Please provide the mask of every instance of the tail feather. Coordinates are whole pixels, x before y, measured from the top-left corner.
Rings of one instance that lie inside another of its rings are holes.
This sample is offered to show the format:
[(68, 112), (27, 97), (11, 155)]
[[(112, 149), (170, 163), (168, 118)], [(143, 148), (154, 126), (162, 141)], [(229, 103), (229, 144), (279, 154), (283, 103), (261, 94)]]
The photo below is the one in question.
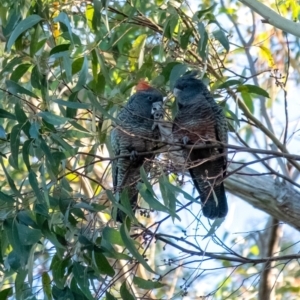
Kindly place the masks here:
[(208, 181), (198, 176), (195, 176), (195, 169), (190, 169), (190, 173), (195, 186), (200, 196), (203, 207), (202, 211), (204, 216), (211, 219), (222, 218), (226, 216), (228, 212), (227, 198), (225, 193), (224, 182), (218, 183), (214, 183), (216, 182), (210, 180)]
[[(142, 182), (140, 174), (140, 168), (143, 166), (147, 175), (149, 173), (152, 165), (150, 160), (154, 158), (152, 154), (147, 156), (140, 156), (133, 160), (126, 160), (122, 161), (119, 165), (123, 167), (121, 171), (122, 177), (119, 178), (118, 182), (120, 182), (120, 186), (119, 190), (121, 193), (121, 200), (120, 198), (122, 204), (129, 209), (131, 207), (134, 216), (136, 211), (138, 202), (138, 190), (137, 186), (138, 182)], [(127, 214), (119, 209), (117, 209), (116, 221), (123, 223), (124, 220)], [(121, 161), (121, 159), (118, 160)]]
[(213, 219), (218, 218), (222, 218), (226, 216), (228, 212), (228, 208), (224, 185), (222, 182), (220, 185), (214, 186), (213, 191), (215, 192), (210, 192), (211, 188), (210, 188), (205, 191), (200, 192), (201, 201), (203, 202), (203, 215), (208, 218)]

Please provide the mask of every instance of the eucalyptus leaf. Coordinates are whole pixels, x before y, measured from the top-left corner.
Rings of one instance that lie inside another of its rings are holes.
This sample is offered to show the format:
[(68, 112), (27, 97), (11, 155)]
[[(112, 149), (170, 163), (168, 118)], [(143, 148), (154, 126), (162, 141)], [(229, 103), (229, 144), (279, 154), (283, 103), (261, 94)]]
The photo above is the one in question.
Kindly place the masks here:
[(126, 281), (124, 281), (121, 286), (120, 291), (121, 296), (123, 300), (136, 300), (136, 297), (135, 297), (131, 294), (127, 288), (126, 283)]
[(107, 291), (106, 294), (106, 300), (117, 300), (117, 298), (116, 298)]
[(24, 94), (34, 98), (38, 99), (37, 95), (15, 82), (10, 80), (6, 80), (6, 83), (7, 89), (11, 94), (15, 95), (20, 94)]
[(48, 273), (47, 272), (43, 272), (42, 275), (42, 286), (44, 294), (47, 298), (45, 299), (50, 300), (52, 299), (51, 284), (51, 279)]
[(155, 197), (155, 193), (154, 192), (151, 184), (148, 180), (146, 172), (143, 166), (140, 168), (140, 172), (141, 178), (143, 182), (147, 188), (147, 190), (151, 193), (153, 197)]
[(112, 244), (116, 244), (122, 246), (124, 246), (124, 243), (121, 237), (120, 232), (113, 228), (109, 227), (105, 227), (102, 232), (102, 235), (103, 239), (107, 240), (108, 242)]
[(208, 40), (208, 35), (205, 28), (203, 23), (201, 22), (199, 23), (198, 24), (198, 31), (200, 35), (200, 38), (198, 46), (198, 53), (200, 54), (201, 58), (205, 60), (207, 55), (206, 51)]
[(11, 75), (10, 80), (15, 81), (13, 82), (18, 82), (22, 77), (28, 70), (31, 66), (31, 64), (27, 63), (19, 65), (16, 69), (15, 69)]
[(11, 177), (7, 171), (7, 170), (3, 162), (3, 160), (1, 156), (0, 157), (0, 163), (5, 174), (6, 178), (6, 179), (11, 189), (14, 193), (17, 196), (22, 199), (22, 195), (21, 194), (17, 188), (14, 181)]
[(215, 31), (214, 30), (213, 34), (215, 38), (219, 41), (226, 51), (227, 52), (229, 51), (230, 45), (229, 46), (229, 41), (223, 30), (220, 29)]
[(67, 28), (70, 36), (71, 42), (74, 44), (72, 32), (72, 30), (69, 19), (68, 15), (64, 12), (60, 12), (60, 13), (55, 19), (54, 17), (54, 22), (60, 22), (66, 25)]
[(10, 137), (11, 155), (12, 157), (13, 167), (17, 169), (19, 168), (18, 160), (20, 141), (20, 134), (21, 128), (19, 124), (17, 124), (12, 128)]
[(88, 61), (86, 57), (84, 57), (84, 60), (82, 65), (82, 69), (81, 69), (77, 83), (73, 91), (79, 91), (81, 89), (86, 85), (88, 73)]
[(1, 191), (0, 192), (0, 200), (4, 201), (5, 202), (13, 204), (15, 201), (15, 199), (11, 196), (6, 194)]
[(224, 82), (225, 83), (220, 84), (218, 88), (220, 89), (223, 88), (227, 88), (234, 85), (240, 85), (241, 83), (241, 81), (239, 80), (233, 79), (231, 79)]
[(187, 70), (187, 65), (183, 64), (176, 64), (172, 69), (171, 73), (170, 74), (170, 85), (171, 89), (173, 89), (175, 84), (176, 80), (184, 74)]
[(9, 112), (1, 108), (0, 109), (0, 118), (8, 118), (6, 119), (16, 120), (16, 116)]
[(76, 109), (87, 109), (91, 108), (91, 104), (77, 102), (73, 102), (57, 99), (58, 100), (53, 100), (53, 102), (63, 106), (65, 106), (69, 108)]
[(134, 243), (129, 234), (129, 232), (125, 224), (123, 223), (120, 228), (120, 233), (123, 241), (127, 249), (133, 256), (135, 258), (143, 265), (146, 270), (152, 273), (155, 273), (147, 263), (144, 258), (135, 247)]
[(29, 182), (37, 198), (37, 199), (41, 199), (42, 197), (42, 196), (37, 179), (37, 178), (36, 174), (32, 171), (30, 171), (28, 176)]
[(107, 259), (102, 253), (95, 251), (93, 252), (94, 258), (94, 260), (97, 267), (100, 273), (103, 274), (107, 275), (111, 277), (112, 277), (115, 275), (115, 271), (109, 263)]
[(23, 245), (32, 245), (38, 242), (42, 236), (41, 230), (37, 229), (33, 229), (28, 227), (28, 226), (21, 224), (17, 224), (18, 231), (20, 242)]
[(269, 93), (263, 89), (259, 87), (260, 86), (245, 84), (247, 85), (243, 85), (241, 89), (246, 88), (249, 93), (251, 93), (263, 96), (264, 97), (270, 98)]
[(20, 22), (15, 28), (8, 39), (6, 47), (7, 51), (11, 51), (10, 50), (12, 46), (20, 35), (24, 32), (30, 28), (31, 28), (42, 20), (42, 18), (38, 15), (33, 14), (33, 15), (28, 16), (28, 17)]
[(2, 289), (4, 290), (0, 291), (0, 299), (4, 300), (8, 300), (13, 294), (13, 289), (11, 286), (10, 288)]
[(69, 259), (63, 259), (58, 256), (58, 254), (55, 254), (52, 259), (50, 267), (50, 269), (52, 272), (53, 280), (55, 283), (59, 288), (63, 288), (64, 286), (65, 279), (64, 277), (66, 268), (70, 263)]
[(60, 125), (65, 124), (68, 120), (68, 118), (62, 117), (46, 111), (42, 111), (44, 112), (39, 112), (37, 115), (41, 117), (47, 122), (53, 125)]
[(82, 266), (80, 263), (76, 262), (74, 262), (72, 272), (76, 281), (82, 292), (87, 298), (89, 300), (94, 300), (94, 298), (91, 293), (89, 289), (89, 280), (88, 280), (86, 267)]
[[(67, 51), (69, 51), (69, 49), (71, 45), (72, 44), (61, 44), (59, 45), (58, 45), (52, 48), (49, 55), (54, 57), (56, 58), (61, 57), (65, 54), (60, 54), (59, 53)], [(59, 55), (55, 55), (55, 54), (59, 54)]]
[[(149, 205), (149, 206), (155, 210), (164, 212), (172, 215), (172, 213), (169, 208), (165, 206), (161, 203), (154, 197), (151, 194), (147, 189), (145, 185), (141, 183), (139, 183), (138, 186), (139, 192), (143, 198)], [(179, 218), (178, 215), (177, 218)]]
[(34, 139), (38, 139), (40, 133), (39, 132), (39, 131), (41, 128), (40, 124), (38, 122), (34, 121), (33, 123), (32, 121), (29, 131), (30, 137)]
[(254, 113), (254, 109), (253, 100), (250, 93), (246, 91), (242, 91), (241, 94), (242, 97), (245, 103), (249, 110), (252, 114)]
[(133, 280), (133, 283), (139, 287), (139, 288), (144, 289), (150, 290), (162, 287), (166, 285), (159, 282), (150, 280), (146, 280), (140, 277), (135, 276)]

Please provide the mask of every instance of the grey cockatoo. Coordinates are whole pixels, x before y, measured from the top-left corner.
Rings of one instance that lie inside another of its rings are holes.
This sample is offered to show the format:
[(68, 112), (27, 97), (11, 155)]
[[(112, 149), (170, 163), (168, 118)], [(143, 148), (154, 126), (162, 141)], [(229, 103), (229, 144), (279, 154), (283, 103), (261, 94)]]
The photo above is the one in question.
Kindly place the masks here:
[[(176, 81), (174, 88), (174, 92), (178, 107), (178, 112), (175, 118), (173, 128), (173, 135), (175, 139), (189, 145), (205, 144), (217, 141), (227, 144), (228, 134), (227, 123), (221, 107), (217, 105), (209, 91), (202, 81), (196, 78), (195, 72), (183, 76)], [(189, 165), (189, 172), (203, 204), (203, 215), (211, 219), (225, 217), (228, 211), (227, 201), (223, 181), (226, 170), (227, 160), (227, 152), (225, 148), (211, 148), (209, 149), (184, 149), (183, 152), (184, 157)], [(219, 156), (214, 158), (215, 154)]]
[[(158, 128), (153, 128), (153, 116), (151, 113), (153, 103), (159, 102), (163, 103), (163, 98), (160, 92), (150, 86), (146, 83), (142, 81), (137, 85), (135, 94), (131, 96), (129, 100), (117, 116), (118, 121), (111, 133), (111, 143), (114, 156), (128, 155), (113, 160), (112, 165), (112, 170), (113, 184), (115, 191), (121, 193), (126, 187), (133, 212), (136, 209), (138, 196), (137, 184), (140, 180), (140, 168), (143, 166), (148, 173), (151, 165), (150, 160), (154, 158), (154, 154), (140, 155), (138, 153), (146, 152), (150, 152), (156, 148), (158, 144), (159, 134)], [(117, 213), (117, 220), (122, 222), (126, 215), (120, 210)]]

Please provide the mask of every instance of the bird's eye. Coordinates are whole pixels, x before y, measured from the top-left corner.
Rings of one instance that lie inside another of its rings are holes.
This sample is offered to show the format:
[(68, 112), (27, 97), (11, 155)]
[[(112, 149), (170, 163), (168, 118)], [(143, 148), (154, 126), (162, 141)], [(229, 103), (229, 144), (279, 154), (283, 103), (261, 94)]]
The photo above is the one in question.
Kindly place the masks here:
[(148, 96), (148, 100), (150, 100), (151, 102), (152, 98), (151, 96), (150, 96)]
[(188, 85), (187, 84), (183, 84), (182, 88), (184, 89), (188, 87)]

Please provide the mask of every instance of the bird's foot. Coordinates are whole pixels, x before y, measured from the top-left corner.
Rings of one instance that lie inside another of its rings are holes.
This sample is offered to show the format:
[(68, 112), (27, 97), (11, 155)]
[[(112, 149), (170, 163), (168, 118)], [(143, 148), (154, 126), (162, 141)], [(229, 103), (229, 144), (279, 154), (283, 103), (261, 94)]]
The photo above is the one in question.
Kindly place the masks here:
[(130, 160), (134, 161), (135, 160), (137, 159), (138, 153), (137, 151), (133, 150), (132, 150), (130, 154)]
[(184, 136), (182, 139), (182, 143), (185, 145), (187, 145), (190, 140), (188, 136)]
[(158, 127), (158, 123), (154, 122), (154, 124), (152, 126), (151, 130), (153, 131)]

